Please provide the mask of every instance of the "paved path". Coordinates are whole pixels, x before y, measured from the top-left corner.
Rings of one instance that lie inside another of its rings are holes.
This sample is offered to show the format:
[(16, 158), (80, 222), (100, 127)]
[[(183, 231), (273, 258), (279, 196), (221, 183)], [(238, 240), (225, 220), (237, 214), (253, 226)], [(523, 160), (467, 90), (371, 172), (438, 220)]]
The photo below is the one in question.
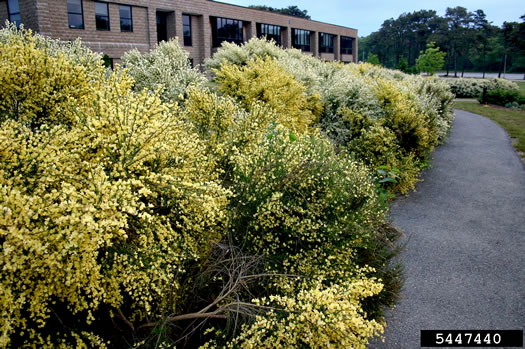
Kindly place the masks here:
[(369, 348), (419, 348), (420, 329), (523, 329), (525, 325), (525, 168), (511, 145), (509, 137), (498, 125), (485, 117), (462, 111), (456, 111), (456, 121), (447, 144), (438, 148), (433, 157), (432, 167), (423, 174), (424, 181), (417, 186), (418, 191), (395, 201), (391, 209), (393, 224), (407, 235), (401, 241), (409, 241), (400, 257), (405, 269), (406, 282), (396, 309), (387, 311), (386, 343), (371, 344)]

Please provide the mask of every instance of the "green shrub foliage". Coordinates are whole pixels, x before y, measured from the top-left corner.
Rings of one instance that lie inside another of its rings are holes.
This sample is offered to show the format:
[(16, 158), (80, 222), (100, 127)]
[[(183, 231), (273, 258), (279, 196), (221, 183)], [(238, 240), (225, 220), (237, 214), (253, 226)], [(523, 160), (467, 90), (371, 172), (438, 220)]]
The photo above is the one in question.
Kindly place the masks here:
[(508, 104), (517, 103), (519, 106), (520, 99), (520, 95), (519, 91), (515, 90), (508, 90), (497, 89), (493, 90), (485, 91), (487, 92), (481, 94), (478, 99), (480, 103), (485, 104), (492, 104), (497, 105), (504, 106)]

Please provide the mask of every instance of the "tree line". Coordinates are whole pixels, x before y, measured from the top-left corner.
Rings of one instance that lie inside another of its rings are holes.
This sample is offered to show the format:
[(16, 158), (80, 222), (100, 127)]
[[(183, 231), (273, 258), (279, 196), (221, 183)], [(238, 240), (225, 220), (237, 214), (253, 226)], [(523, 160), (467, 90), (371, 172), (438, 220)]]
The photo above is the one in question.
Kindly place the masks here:
[(255, 9), (278, 13), (286, 15), (298, 17), (302, 18), (311, 19), (311, 18), (308, 14), (308, 10), (302, 10), (296, 6), (289, 6), (285, 8), (276, 8), (264, 5), (250, 5), (249, 8), (253, 8)]
[(493, 72), (525, 72), (525, 15), (521, 17), (522, 22), (506, 22), (500, 27), (494, 25), (487, 20), (485, 12), (480, 9), (473, 12), (459, 6), (454, 8), (447, 8), (445, 15), (440, 17), (434, 10), (422, 10), (402, 14), (396, 19), (385, 20), (380, 29), (366, 37), (360, 38), (359, 46), (361, 59), (368, 57), (375, 63), (379, 62), (386, 67), (399, 69), (410, 72), (415, 70), (416, 61), (419, 55), (431, 42), (435, 42), (442, 52), (446, 53), (445, 64), (446, 74), (463, 75), (464, 71)]

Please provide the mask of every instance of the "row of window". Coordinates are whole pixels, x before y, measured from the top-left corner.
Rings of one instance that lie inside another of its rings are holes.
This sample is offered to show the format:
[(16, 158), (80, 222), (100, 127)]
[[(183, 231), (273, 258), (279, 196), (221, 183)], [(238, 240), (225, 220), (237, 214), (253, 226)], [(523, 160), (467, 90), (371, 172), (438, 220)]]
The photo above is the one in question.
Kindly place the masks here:
[[(82, 0), (67, 0), (67, 7), (69, 27), (75, 29), (84, 29), (83, 2)], [(110, 30), (109, 4), (106, 2), (102, 2), (94, 1), (95, 9), (95, 14), (96, 30)], [(133, 32), (132, 7), (127, 5), (119, 5), (120, 19), (120, 28), (121, 32)]]
[[(238, 20), (223, 18), (212, 18), (212, 24), (213, 46), (218, 47), (224, 41), (233, 42), (239, 44), (243, 42), (243, 25), (242, 21)], [(281, 43), (281, 27), (274, 25), (261, 23), (257, 23), (257, 37), (265, 37), (270, 40), (274, 40), (279, 46)], [(292, 29), (293, 43), (293, 47), (306, 51), (310, 51), (310, 40), (311, 32), (303, 29)], [(319, 33), (320, 48), (320, 52), (334, 53), (334, 42), (335, 34)], [(352, 54), (352, 50), (353, 38), (344, 36), (341, 36), (340, 46), (342, 54)], [(190, 25), (188, 32), (191, 40), (191, 21), (189, 21)], [(184, 32), (185, 38), (186, 45), (186, 28)]]
[[(212, 17), (212, 25), (213, 47), (219, 47), (223, 41), (233, 42), (239, 44), (243, 42), (243, 22), (239, 20), (217, 17)], [(69, 27), (76, 29), (84, 29), (83, 0), (67, 0), (67, 7)], [(96, 30), (110, 30), (109, 4), (105, 2), (94, 1)], [(257, 23), (257, 36), (273, 40), (279, 45), (281, 45), (281, 27), (276, 25)], [(306, 51), (310, 51), (310, 41), (311, 31), (300, 29), (292, 29), (293, 43), (293, 47)], [(127, 5), (119, 5), (120, 17), (120, 28), (122, 32), (133, 32), (132, 7)], [(334, 42), (335, 34), (319, 33), (320, 52), (334, 53)], [(184, 46), (192, 46), (192, 23), (190, 15), (182, 15)], [(9, 20), (20, 26), (20, 12), (18, 0), (7, 0)], [(353, 37), (341, 36), (340, 45), (341, 54), (352, 54)], [(162, 18), (159, 22), (159, 16), (157, 16), (157, 26), (162, 25)], [(159, 40), (164, 39), (159, 37)]]

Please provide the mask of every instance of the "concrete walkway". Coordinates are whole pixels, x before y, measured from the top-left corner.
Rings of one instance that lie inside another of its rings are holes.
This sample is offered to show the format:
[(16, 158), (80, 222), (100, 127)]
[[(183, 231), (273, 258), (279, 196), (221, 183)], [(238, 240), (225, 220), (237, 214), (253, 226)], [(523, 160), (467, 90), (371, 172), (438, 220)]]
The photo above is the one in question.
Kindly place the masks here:
[(512, 146), (509, 138), (502, 128), (487, 118), (463, 111), (456, 111), (456, 121), (447, 144), (439, 147), (433, 155), (432, 167), (423, 174), (424, 181), (417, 186), (417, 191), (395, 201), (391, 208), (392, 224), (406, 234), (400, 242), (408, 242), (400, 257), (405, 269), (405, 283), (397, 309), (386, 311), (387, 326), (385, 343), (373, 343), (369, 348), (420, 348), (420, 329), (523, 329), (525, 325), (525, 168)]

